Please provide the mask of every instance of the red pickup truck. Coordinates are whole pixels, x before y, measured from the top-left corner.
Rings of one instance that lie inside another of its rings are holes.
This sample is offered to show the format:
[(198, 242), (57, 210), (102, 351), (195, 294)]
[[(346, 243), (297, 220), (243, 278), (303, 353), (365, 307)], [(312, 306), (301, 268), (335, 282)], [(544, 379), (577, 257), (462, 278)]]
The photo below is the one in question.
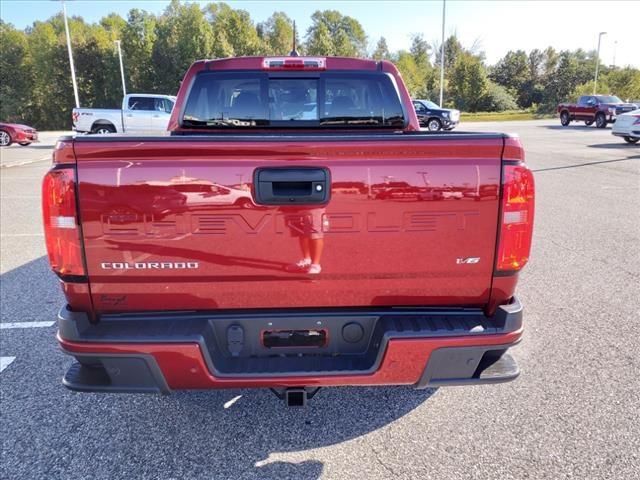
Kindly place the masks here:
[(571, 121), (583, 121), (588, 126), (592, 125), (595, 121), (597, 128), (604, 128), (610, 123), (614, 123), (618, 115), (629, 112), (638, 108), (635, 104), (624, 102), (616, 96), (606, 95), (588, 95), (579, 97), (578, 104), (562, 103), (557, 106), (557, 112), (560, 116), (561, 126), (568, 126)]
[[(417, 387), (495, 383), (514, 379), (520, 371), (507, 350), (519, 341), (523, 332), (521, 304), (514, 295), (518, 274), (529, 258), (534, 210), (534, 181), (518, 138), (498, 133), (421, 133), (411, 99), (396, 68), (390, 62), (343, 58), (269, 57), (198, 61), (186, 72), (169, 125), (170, 135), (137, 137), (120, 135), (64, 137), (56, 144), (53, 167), (43, 179), (43, 206), (47, 248), (52, 269), (58, 276), (68, 303), (59, 312), (58, 340), (63, 350), (77, 359), (62, 381), (68, 388), (81, 391), (166, 393), (178, 389), (269, 387), (290, 405), (303, 405), (320, 387), (346, 385), (413, 385)], [(381, 196), (372, 191), (382, 184), (405, 185), (413, 194)], [(432, 195), (433, 190), (459, 192), (457, 196)], [(475, 198), (461, 194), (475, 189)], [(250, 202), (236, 202), (243, 194)]]

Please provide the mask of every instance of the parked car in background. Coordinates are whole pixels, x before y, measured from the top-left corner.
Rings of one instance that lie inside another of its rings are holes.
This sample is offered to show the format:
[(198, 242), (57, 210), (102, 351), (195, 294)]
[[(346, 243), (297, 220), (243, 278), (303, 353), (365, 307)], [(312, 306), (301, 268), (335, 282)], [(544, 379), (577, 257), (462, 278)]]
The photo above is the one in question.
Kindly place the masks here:
[(557, 111), (560, 116), (560, 121), (563, 126), (568, 126), (571, 121), (583, 121), (588, 126), (592, 125), (594, 122), (598, 128), (605, 128), (608, 123), (614, 123), (618, 115), (638, 109), (638, 105), (624, 102), (616, 96), (608, 95), (586, 95), (580, 97), (577, 104), (565, 103), (558, 104)]
[(101, 134), (117, 133), (148, 134), (166, 131), (168, 123), (175, 102), (176, 96), (148, 94), (128, 94), (123, 98), (122, 109), (74, 108), (72, 112), (73, 129), (78, 132)]
[(414, 99), (412, 102), (416, 112), (421, 127), (426, 127), (429, 131), (451, 130), (458, 125), (460, 118), (460, 111), (455, 109), (450, 109), (442, 108), (433, 102), (428, 100)]
[(622, 137), (626, 142), (634, 144), (640, 140), (640, 108), (634, 111), (620, 115), (614, 125), (612, 131), (613, 135)]
[(8, 146), (14, 143), (24, 146), (29, 145), (29, 144), (38, 140), (38, 132), (32, 127), (20, 124), (0, 123), (0, 146)]

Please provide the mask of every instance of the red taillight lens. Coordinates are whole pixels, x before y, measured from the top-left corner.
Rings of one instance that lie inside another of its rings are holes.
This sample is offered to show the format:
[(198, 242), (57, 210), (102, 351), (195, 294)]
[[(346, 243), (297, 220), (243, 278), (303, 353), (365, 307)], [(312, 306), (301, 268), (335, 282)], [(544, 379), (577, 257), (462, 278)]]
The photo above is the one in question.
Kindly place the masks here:
[(634, 116), (636, 119), (634, 123), (632, 124), (635, 125), (640, 125), (640, 115), (634, 115)]
[(517, 271), (523, 268), (528, 261), (531, 247), (534, 213), (534, 182), (533, 173), (523, 164), (517, 165), (505, 165), (503, 170), (501, 220), (501, 225), (496, 266), (497, 271)]
[(75, 171), (71, 168), (58, 168), (50, 171), (46, 174), (43, 182), (42, 193), (43, 216), (46, 244), (50, 264), (53, 271), (60, 275), (85, 275), (76, 208), (75, 189)]

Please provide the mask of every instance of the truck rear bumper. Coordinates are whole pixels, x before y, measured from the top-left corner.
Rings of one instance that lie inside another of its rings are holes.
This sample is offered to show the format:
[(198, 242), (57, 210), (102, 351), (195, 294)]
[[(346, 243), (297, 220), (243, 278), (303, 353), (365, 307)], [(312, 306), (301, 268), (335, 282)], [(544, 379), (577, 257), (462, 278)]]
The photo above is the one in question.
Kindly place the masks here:
[[(492, 317), (486, 317), (478, 309), (445, 309), (431, 310), (403, 309), (318, 312), (226, 314), (222, 313), (202, 314), (115, 315), (101, 320), (98, 324), (90, 324), (85, 315), (64, 309), (60, 312), (58, 339), (63, 350), (80, 361), (72, 366), (62, 381), (70, 389), (80, 391), (167, 393), (172, 390), (191, 389), (265, 387), (276, 388), (363, 385), (413, 385), (419, 388), (440, 386), (497, 383), (512, 380), (520, 374), (517, 365), (506, 351), (520, 340), (522, 333), (522, 306), (515, 298), (511, 303), (500, 307)], [(327, 346), (319, 348), (275, 349), (268, 351), (254, 340), (263, 336), (265, 324), (276, 329), (289, 327), (294, 323), (304, 328), (321, 323), (327, 332)], [(354, 342), (353, 336), (345, 335), (345, 325), (361, 325), (362, 340)], [(244, 330), (242, 346), (238, 347), (237, 327)], [(234, 329), (235, 335), (223, 334)]]

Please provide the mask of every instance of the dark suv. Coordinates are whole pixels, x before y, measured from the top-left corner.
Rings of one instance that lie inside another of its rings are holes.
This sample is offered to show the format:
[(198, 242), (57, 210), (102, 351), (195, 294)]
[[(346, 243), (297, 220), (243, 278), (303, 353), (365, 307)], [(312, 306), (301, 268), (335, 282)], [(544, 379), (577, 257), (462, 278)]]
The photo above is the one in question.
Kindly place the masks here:
[(430, 131), (451, 130), (458, 125), (460, 117), (460, 110), (442, 108), (433, 102), (428, 100), (414, 99), (412, 101), (421, 127), (425, 127)]

